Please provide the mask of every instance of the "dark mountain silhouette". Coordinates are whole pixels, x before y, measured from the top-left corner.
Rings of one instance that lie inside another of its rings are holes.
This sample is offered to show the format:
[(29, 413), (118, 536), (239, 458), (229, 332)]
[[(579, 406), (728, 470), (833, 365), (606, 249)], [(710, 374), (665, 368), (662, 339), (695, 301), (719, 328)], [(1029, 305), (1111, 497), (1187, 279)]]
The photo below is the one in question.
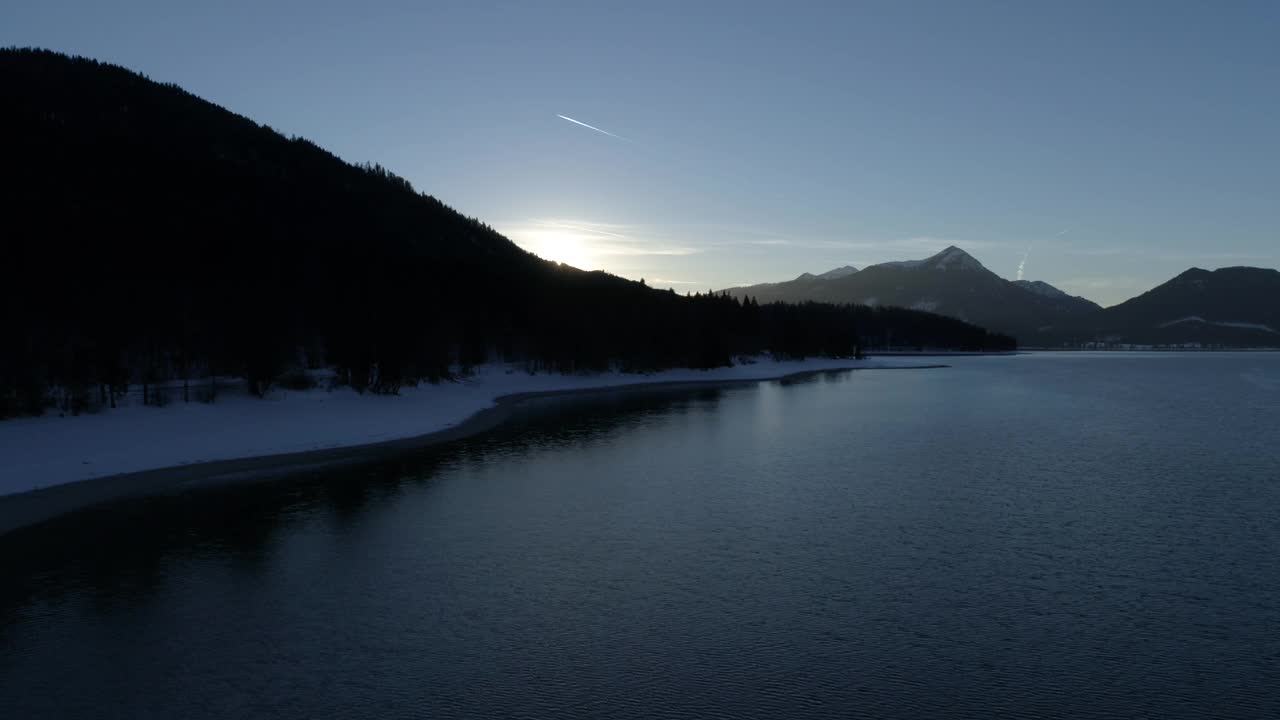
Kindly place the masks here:
[(1097, 304), (1084, 298), (1077, 296), (1072, 296), (1065, 292), (1044, 281), (1016, 280), (1011, 282), (1017, 286), (1045, 297), (1060, 299), (1066, 299), (1073, 298), (1087, 304), (1097, 307)]
[(1247, 267), (1232, 267), (1211, 271), (1193, 268), (1139, 296), (1103, 311), (1095, 322), (1097, 339), (1105, 343), (1173, 344), (1194, 343), (1235, 346), (1280, 346), (1280, 271)]
[(851, 275), (858, 272), (857, 268), (846, 265), (815, 276), (819, 279), (826, 280), (832, 280)]
[(455, 368), (495, 359), (523, 361), (531, 368), (565, 371), (726, 365), (732, 355), (770, 350), (780, 355), (851, 354), (861, 343), (893, 337), (896, 343), (972, 349), (1010, 348), (1013, 340), (949, 318), (909, 311), (812, 305), (784, 306), (711, 295), (685, 297), (599, 272), (586, 272), (536, 258), (477, 220), (465, 217), (378, 165), (350, 165), (307, 140), (282, 135), (170, 85), (160, 84), (116, 66), (41, 50), (0, 49), (0, 134), (5, 140), (6, 191), (0, 194), (4, 259), (0, 298), (0, 415), (43, 409), (54, 389), (71, 410), (110, 402), (128, 383), (238, 375), (258, 394), (292, 368), (336, 367), (341, 380), (361, 390), (395, 392), (402, 384), (444, 378)]
[(792, 281), (727, 289), (734, 297), (753, 297), (766, 302), (812, 301), (904, 306), (955, 317), (1016, 336), (1022, 346), (1078, 346), (1086, 344), (1203, 345), (1230, 347), (1280, 347), (1280, 275), (1276, 270), (1239, 267), (1210, 271), (1194, 268), (1136, 298), (1106, 309), (1084, 298), (1070, 295), (1045, 282), (1023, 280), (1007, 281), (991, 272), (969, 254), (953, 246), (925, 260), (891, 262), (870, 266), (855, 273), (840, 273), (830, 279), (807, 273)]
[(1081, 322), (1100, 311), (1099, 306), (1083, 298), (1071, 296), (1045, 283), (1014, 283), (999, 277), (962, 249), (952, 246), (924, 260), (883, 263), (829, 279), (814, 275), (803, 275), (793, 281), (727, 289), (734, 297), (754, 297), (763, 302), (788, 302), (809, 301), (901, 306), (950, 316), (1017, 336), (1023, 345), (1048, 344), (1086, 338), (1076, 333), (1087, 332), (1087, 324)]

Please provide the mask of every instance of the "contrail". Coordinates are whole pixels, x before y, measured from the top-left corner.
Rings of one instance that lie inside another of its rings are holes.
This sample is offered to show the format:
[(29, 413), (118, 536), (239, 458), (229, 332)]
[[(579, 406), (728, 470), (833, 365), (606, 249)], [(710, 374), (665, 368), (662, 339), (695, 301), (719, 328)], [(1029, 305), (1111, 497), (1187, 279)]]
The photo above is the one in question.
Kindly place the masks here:
[(606, 135), (622, 140), (626, 140), (627, 139), (612, 133), (572, 118), (563, 115), (557, 114), (557, 117)]
[[(1030, 253), (1036, 241), (1032, 241), (1024, 252), (1017, 269), (1017, 280), (1022, 280), (1024, 275), (1024, 269)], [(1068, 232), (1068, 229), (1063, 229), (1053, 237), (1060, 237), (1064, 235)]]
[(1024, 268), (1030, 253), (1032, 245), (1029, 244), (1022, 257), (1017, 269), (1017, 275), (1016, 279), (1020, 281), (1023, 280), (1024, 272)]

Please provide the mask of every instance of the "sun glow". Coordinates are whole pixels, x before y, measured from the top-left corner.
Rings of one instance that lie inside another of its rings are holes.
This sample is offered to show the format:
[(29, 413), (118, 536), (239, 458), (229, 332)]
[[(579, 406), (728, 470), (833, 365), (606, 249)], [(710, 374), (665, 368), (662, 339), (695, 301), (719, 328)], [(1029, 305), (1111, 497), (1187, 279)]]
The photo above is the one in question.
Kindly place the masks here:
[(599, 269), (598, 258), (588, 243), (588, 238), (569, 230), (554, 228), (530, 230), (523, 232), (517, 240), (522, 247), (544, 259), (554, 261), (584, 270)]
[(646, 273), (645, 258), (686, 256), (697, 253), (696, 248), (675, 244), (655, 236), (643, 228), (636, 226), (556, 218), (541, 218), (499, 227), (501, 231), (523, 248), (543, 258), (586, 270), (603, 270), (631, 277), (631, 273), (638, 277)]

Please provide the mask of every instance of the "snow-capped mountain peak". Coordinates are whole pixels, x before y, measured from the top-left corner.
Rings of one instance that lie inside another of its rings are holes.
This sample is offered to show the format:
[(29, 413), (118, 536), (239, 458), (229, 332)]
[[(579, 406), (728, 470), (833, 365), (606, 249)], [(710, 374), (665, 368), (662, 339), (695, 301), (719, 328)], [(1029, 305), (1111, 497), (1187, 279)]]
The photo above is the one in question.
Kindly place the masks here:
[(953, 269), (968, 270), (985, 269), (983, 265), (962, 249), (952, 245), (924, 261), (924, 265), (943, 270)]
[(956, 270), (986, 270), (982, 264), (962, 249), (953, 245), (923, 260), (915, 260), (893, 261), (880, 263), (878, 267), (889, 267), (903, 269)]

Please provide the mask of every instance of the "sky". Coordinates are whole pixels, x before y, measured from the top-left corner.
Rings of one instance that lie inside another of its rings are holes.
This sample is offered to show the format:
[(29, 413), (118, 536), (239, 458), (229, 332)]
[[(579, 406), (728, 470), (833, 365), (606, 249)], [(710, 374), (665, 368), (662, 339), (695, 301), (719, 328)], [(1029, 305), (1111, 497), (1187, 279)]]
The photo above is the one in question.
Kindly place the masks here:
[(305, 136), (351, 162), (375, 162), (544, 257), (685, 292), (788, 279), (802, 273), (921, 257), (957, 244), (1003, 277), (1043, 280), (1109, 306), (1145, 291), (1190, 267), (1280, 266), (1280, 2), (1227, 2), (775, 2), (401, 2), (116, 0), (8, 0), (0, 6), (0, 45), (44, 47), (113, 62), (183, 88), (286, 134)]

